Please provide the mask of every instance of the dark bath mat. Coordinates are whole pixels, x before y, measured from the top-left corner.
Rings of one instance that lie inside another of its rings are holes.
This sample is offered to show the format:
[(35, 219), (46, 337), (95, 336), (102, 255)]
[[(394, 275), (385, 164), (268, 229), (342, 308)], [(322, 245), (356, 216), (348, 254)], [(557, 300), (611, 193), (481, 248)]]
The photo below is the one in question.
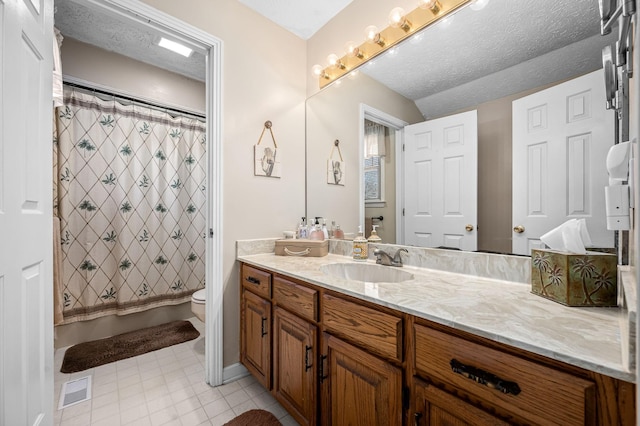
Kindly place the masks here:
[(174, 321), (168, 323), (93, 341), (86, 342), (75, 345), (66, 350), (61, 369), (61, 373), (72, 373), (96, 367), (105, 364), (139, 355), (198, 338), (200, 334), (189, 321)]
[(254, 409), (255, 410), (250, 410), (236, 417), (230, 421), (224, 424), (224, 426), (280, 426), (282, 425), (274, 415), (268, 411), (264, 410)]

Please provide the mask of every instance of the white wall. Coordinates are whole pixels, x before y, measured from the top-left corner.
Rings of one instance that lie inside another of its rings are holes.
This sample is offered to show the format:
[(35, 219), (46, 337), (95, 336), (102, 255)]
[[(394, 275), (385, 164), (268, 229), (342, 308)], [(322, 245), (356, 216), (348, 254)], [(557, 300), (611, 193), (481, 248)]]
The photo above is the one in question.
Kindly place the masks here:
[[(305, 147), (306, 49), (305, 42), (235, 0), (194, 0), (186, 1), (164, 0), (143, 0), (147, 4), (203, 30), (223, 40), (223, 168), (223, 189), (224, 315), (224, 365), (228, 366), (239, 361), (239, 276), (235, 258), (235, 240), (280, 236), (283, 230), (292, 229), (304, 213)], [(253, 147), (257, 142), (266, 120), (272, 120), (274, 133), (283, 161), (281, 179), (253, 176)]]

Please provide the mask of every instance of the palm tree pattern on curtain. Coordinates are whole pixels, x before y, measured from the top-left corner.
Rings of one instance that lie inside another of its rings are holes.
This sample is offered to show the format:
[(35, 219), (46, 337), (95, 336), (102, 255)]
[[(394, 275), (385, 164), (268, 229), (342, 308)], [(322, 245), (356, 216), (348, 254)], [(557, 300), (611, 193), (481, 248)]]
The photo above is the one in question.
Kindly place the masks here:
[(204, 266), (206, 214), (206, 157), (205, 124), (193, 118), (173, 117), (166, 113), (134, 105), (123, 105), (115, 101), (104, 101), (94, 96), (65, 88), (65, 105), (57, 110), (57, 135), (54, 139), (57, 161), (57, 205), (62, 224), (63, 290), (65, 323), (90, 319), (109, 314), (124, 314), (142, 311), (153, 307), (187, 302), (194, 291), (204, 287), (205, 270)]

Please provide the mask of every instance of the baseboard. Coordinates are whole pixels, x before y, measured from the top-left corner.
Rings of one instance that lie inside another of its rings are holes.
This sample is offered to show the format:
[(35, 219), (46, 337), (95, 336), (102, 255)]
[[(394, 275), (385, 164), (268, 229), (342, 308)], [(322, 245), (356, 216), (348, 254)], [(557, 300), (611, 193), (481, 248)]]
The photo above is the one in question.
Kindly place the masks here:
[(223, 368), (223, 384), (227, 384), (227, 383), (235, 381), (249, 375), (249, 371), (240, 363), (236, 363)]

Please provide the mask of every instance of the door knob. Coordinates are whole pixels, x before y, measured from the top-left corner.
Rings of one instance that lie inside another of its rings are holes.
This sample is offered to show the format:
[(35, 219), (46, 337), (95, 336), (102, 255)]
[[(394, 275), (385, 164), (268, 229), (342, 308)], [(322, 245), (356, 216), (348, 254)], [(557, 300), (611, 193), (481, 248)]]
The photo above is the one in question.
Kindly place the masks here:
[(468, 224), (465, 226), (465, 230), (468, 232), (470, 232), (474, 230), (474, 226), (470, 224)]
[(523, 233), (525, 230), (524, 226), (520, 225), (518, 225), (513, 228), (513, 230), (514, 232), (519, 233)]

